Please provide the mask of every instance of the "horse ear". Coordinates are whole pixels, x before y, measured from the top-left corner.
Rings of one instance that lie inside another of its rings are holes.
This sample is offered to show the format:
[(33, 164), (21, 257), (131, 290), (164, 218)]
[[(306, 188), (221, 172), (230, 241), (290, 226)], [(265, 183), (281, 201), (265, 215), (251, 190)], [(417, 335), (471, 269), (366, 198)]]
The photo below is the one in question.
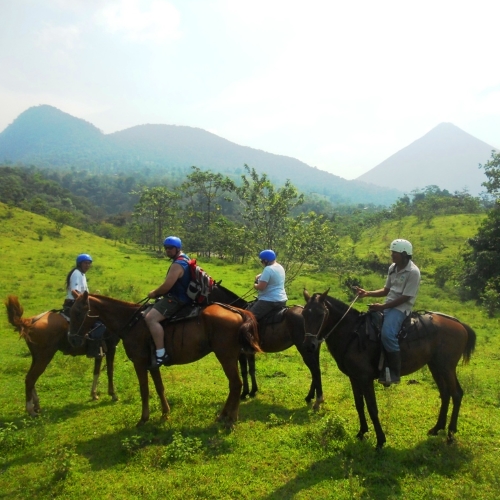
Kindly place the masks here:
[(330, 289), (329, 287), (321, 296), (320, 298), (320, 302), (324, 302), (326, 299), (328, 295), (328, 293)]
[(310, 298), (310, 296), (307, 290), (304, 287), (303, 292), (304, 299), (307, 301), (305, 302), (309, 302)]

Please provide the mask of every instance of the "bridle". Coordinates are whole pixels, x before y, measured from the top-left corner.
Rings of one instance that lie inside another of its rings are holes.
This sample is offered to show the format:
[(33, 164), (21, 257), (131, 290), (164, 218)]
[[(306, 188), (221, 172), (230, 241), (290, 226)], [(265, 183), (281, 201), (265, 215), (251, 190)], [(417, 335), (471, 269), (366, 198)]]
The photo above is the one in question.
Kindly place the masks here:
[(306, 332), (304, 337), (312, 337), (316, 338), (318, 342), (322, 342), (326, 340), (333, 332), (346, 316), (360, 296), (356, 295), (354, 299), (351, 303), (346, 311), (333, 327), (322, 337), (318, 338), (323, 328), (325, 322), (329, 316), (329, 309), (325, 302), (322, 303), (322, 307), (324, 308), (325, 313), (322, 321), (317, 333), (315, 334)]

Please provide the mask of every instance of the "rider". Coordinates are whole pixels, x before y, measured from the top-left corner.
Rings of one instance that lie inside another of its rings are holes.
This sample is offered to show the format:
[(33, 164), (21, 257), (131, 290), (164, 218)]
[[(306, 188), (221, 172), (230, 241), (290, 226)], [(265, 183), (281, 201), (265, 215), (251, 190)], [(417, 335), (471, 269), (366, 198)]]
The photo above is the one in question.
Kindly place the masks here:
[(258, 299), (247, 307), (255, 316), (259, 320), (272, 310), (278, 308), (286, 307), (287, 296), (284, 288), (285, 282), (285, 272), (282, 266), (276, 262), (276, 253), (272, 250), (268, 249), (260, 252), (259, 257), (260, 261), (264, 266), (263, 272), (255, 277), (254, 289), (258, 291)]
[(159, 286), (148, 294), (148, 298), (155, 298), (162, 297), (147, 314), (145, 319), (150, 331), (156, 347), (156, 359), (153, 363), (152, 369), (156, 369), (163, 365), (168, 364), (168, 356), (165, 351), (164, 342), (164, 333), (163, 326), (159, 323), (167, 318), (171, 317), (184, 305), (190, 302), (186, 292), (190, 281), (190, 273), (188, 263), (189, 257), (181, 252), (182, 244), (180, 239), (175, 236), (170, 236), (165, 239), (163, 244), (167, 257), (173, 261), (169, 268), (164, 282)]
[(84, 253), (78, 255), (76, 259), (76, 266), (68, 274), (65, 281), (67, 294), (63, 306), (63, 313), (69, 317), (69, 311), (75, 300), (71, 291), (75, 290), (80, 293), (87, 291), (88, 293), (88, 288), (86, 276), (86, 272), (90, 269), (93, 261), (89, 254)]
[(387, 364), (390, 370), (390, 381), (382, 374), (378, 381), (387, 386), (392, 383), (400, 383), (401, 357), (397, 336), (404, 320), (411, 312), (418, 292), (420, 281), (420, 270), (412, 261), (413, 248), (410, 242), (403, 239), (395, 239), (390, 245), (391, 255), (393, 263), (389, 268), (388, 274), (384, 288), (370, 292), (356, 286), (357, 293), (360, 298), (367, 297), (387, 297), (384, 304), (374, 303), (369, 306), (369, 311), (383, 311), (384, 319), (381, 334), (382, 343), (386, 353)]

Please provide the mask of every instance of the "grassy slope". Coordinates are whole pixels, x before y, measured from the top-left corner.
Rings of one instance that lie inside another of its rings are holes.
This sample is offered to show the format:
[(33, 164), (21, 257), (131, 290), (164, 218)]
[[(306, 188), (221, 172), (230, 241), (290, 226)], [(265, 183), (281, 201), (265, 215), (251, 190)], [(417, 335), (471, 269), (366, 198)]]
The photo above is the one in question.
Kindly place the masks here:
[[(326, 403), (320, 412), (312, 412), (303, 402), (310, 376), (295, 349), (258, 358), (258, 374), (261, 391), (256, 399), (242, 404), (239, 421), (233, 430), (222, 429), (213, 421), (227, 394), (227, 382), (213, 354), (196, 363), (162, 371), (173, 413), (167, 423), (159, 422), (159, 406), (155, 397), (151, 398), (152, 421), (143, 428), (135, 429), (141, 406), (135, 374), (121, 347), (118, 351), (115, 382), (121, 401), (111, 404), (103, 389), (102, 401), (90, 402), (91, 361), (57, 355), (37, 384), (44, 415), (34, 421), (24, 415), (24, 375), (30, 363), (25, 344), (18, 341), (4, 314), (0, 315), (0, 492), (7, 498), (90, 498), (270, 498), (497, 498), (500, 491), (498, 453), (500, 414), (498, 320), (489, 320), (474, 304), (460, 304), (449, 297), (449, 291), (434, 288), (430, 277), (436, 264), (455, 259), (459, 244), (474, 233), (479, 217), (460, 216), (436, 219), (431, 230), (409, 220), (380, 228), (357, 244), (356, 252), (374, 250), (386, 259), (388, 242), (395, 237), (407, 237), (415, 243), (415, 260), (422, 267), (424, 278), (417, 307), (445, 311), (472, 325), (478, 334), (478, 348), (469, 367), (459, 367), (459, 377), (466, 394), (462, 407), (456, 444), (447, 447), (444, 437), (427, 438), (425, 433), (435, 422), (439, 405), (438, 392), (426, 368), (411, 376), (420, 383), (377, 391), (381, 421), (389, 438), (385, 451), (375, 454), (373, 431), (362, 444), (353, 439), (358, 427), (348, 380), (340, 373), (326, 349), (321, 353)], [(89, 274), (90, 290), (130, 300), (140, 300), (162, 278), (168, 262), (149, 257), (131, 246), (117, 244), (65, 227), (60, 237), (38, 236), (41, 231), (51, 231), (51, 224), (43, 218), (13, 209), (8, 219), (6, 207), (0, 205), (1, 234), (0, 295), (18, 294), (28, 316), (60, 305), (64, 295), (63, 282), (76, 254), (89, 251), (96, 262)], [(203, 268), (241, 294), (247, 291), (258, 268), (203, 262)], [(301, 276), (290, 293), (293, 302), (301, 303), (300, 292), (303, 285), (316, 292), (336, 283), (328, 276), (314, 274)], [(364, 275), (365, 285), (381, 286), (381, 276)], [(449, 247), (440, 252), (432, 251), (437, 237), (444, 239)]]

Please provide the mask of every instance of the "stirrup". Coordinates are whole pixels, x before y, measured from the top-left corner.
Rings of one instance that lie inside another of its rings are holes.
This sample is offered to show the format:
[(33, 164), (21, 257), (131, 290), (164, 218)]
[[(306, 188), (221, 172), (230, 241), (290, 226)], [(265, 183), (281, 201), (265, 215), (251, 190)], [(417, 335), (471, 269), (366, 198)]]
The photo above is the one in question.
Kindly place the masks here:
[(154, 360), (148, 369), (153, 370), (159, 369), (161, 366), (165, 366), (169, 364), (169, 359), (168, 354), (165, 353), (164, 355), (160, 357), (155, 355)]

